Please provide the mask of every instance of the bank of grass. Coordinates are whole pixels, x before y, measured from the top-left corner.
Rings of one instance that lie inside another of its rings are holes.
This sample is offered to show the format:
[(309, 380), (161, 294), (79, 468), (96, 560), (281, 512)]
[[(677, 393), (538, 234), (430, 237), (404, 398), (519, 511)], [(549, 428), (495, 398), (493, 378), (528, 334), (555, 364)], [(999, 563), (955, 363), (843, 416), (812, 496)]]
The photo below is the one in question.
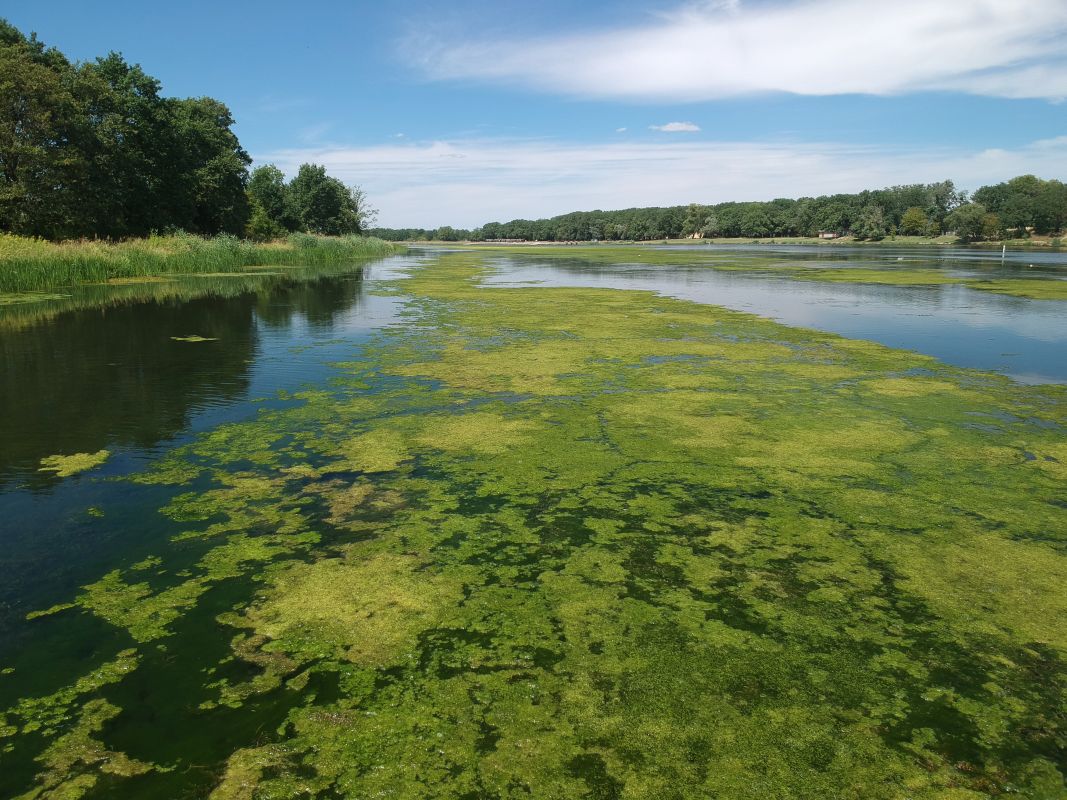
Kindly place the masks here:
[(265, 243), (255, 243), (224, 234), (209, 238), (180, 233), (114, 243), (98, 241), (49, 242), (44, 240), (0, 234), (0, 293), (40, 291), (115, 280), (179, 274), (204, 275), (232, 272), (260, 266), (308, 266), (339, 263), (393, 254), (399, 246), (378, 239), (358, 236), (329, 237), (298, 233), (281, 240)]

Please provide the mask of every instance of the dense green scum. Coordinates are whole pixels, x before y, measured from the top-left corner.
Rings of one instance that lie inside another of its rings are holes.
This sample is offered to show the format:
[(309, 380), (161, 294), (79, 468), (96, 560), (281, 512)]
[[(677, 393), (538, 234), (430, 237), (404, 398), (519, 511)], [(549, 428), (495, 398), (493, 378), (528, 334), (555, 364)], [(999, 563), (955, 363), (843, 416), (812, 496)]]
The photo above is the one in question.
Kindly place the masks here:
[[(24, 798), (134, 797), (291, 798), (935, 798), (953, 800), (1011, 795), (1047, 800), (1064, 795), (1067, 520), (1067, 393), (942, 366), (933, 359), (644, 293), (608, 290), (480, 287), (486, 256), (464, 253), (439, 257), (394, 286), (409, 298), (405, 319), (338, 366), (335, 381), (265, 408), (254, 421), (223, 425), (160, 460), (138, 483), (175, 488), (160, 513), (180, 527), (171, 550), (110, 572), (32, 624), (72, 622), (118, 629), (113, 659), (63, 685), (20, 700), (0, 716), (0, 759), (27, 780), (0, 787)], [(178, 695), (150, 723), (176, 743), (154, 750), (142, 741), (138, 705), (167, 692)]]

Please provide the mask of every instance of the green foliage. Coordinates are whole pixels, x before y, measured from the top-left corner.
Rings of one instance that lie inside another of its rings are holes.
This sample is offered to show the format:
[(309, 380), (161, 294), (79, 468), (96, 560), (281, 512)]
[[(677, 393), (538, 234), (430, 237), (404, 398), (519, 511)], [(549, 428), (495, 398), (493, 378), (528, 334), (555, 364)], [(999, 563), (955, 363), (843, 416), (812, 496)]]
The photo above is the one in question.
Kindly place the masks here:
[(887, 233), (885, 218), (882, 208), (876, 205), (868, 205), (862, 209), (853, 226), (853, 232), (857, 238), (876, 241), (885, 237)]
[(335, 235), (358, 233), (362, 229), (356, 202), (349, 189), (340, 181), (327, 175), (324, 167), (311, 164), (303, 164), (289, 185), (288, 190), (291, 206), (302, 229), (312, 233)]
[(247, 190), (254, 217), (258, 211), (279, 230), (296, 230), (297, 222), (292, 213), (288, 190), (283, 172), (274, 165), (268, 163), (253, 170), (249, 178)]
[[(635, 208), (611, 211), (574, 212), (546, 219), (490, 222), (474, 230), (455, 229), (448, 225), (435, 229), (374, 229), (372, 234), (387, 240), (430, 240), (623, 241), (652, 240), (697, 235), (707, 238), (815, 237), (825, 232), (877, 241), (893, 231), (906, 235), (936, 236), (955, 227), (946, 223), (952, 213), (966, 202), (966, 194), (957, 191), (951, 180), (936, 183), (905, 185), (856, 193), (752, 203), (725, 202), (714, 205), (693, 204), (666, 208)], [(1027, 175), (1007, 183), (979, 190), (974, 197), (999, 218), (975, 229), (967, 240), (1000, 238), (1004, 228), (1048, 233), (1062, 228), (1067, 220), (1067, 187), (1058, 181), (1045, 181)]]
[(88, 63), (76, 64), (0, 19), (0, 232), (59, 239), (81, 237), (122, 238), (176, 229), (207, 235), (230, 233), (264, 241), (294, 230), (333, 235), (357, 234), (370, 225), (375, 213), (362, 190), (326, 176), (324, 168), (305, 165), (289, 187), (275, 166), (260, 167), (248, 178), (250, 159), (232, 130), (234, 121), (227, 106), (209, 97), (181, 99), (162, 96), (160, 82), (114, 52)]
[(100, 242), (52, 243), (42, 240), (0, 234), (0, 292), (24, 293), (88, 283), (99, 283), (177, 274), (239, 274), (244, 268), (268, 265), (287, 265), (302, 266), (337, 263), (394, 253), (395, 247), (377, 239), (355, 236), (332, 238), (306, 234), (294, 235), (288, 242), (259, 245), (225, 234), (209, 238), (179, 232), (168, 236), (156, 236), (114, 244)]
[(265, 207), (253, 199), (250, 203), (251, 213), (245, 228), (245, 235), (250, 239), (257, 242), (264, 242), (280, 238), (286, 234), (287, 230), (276, 218), (272, 217)]
[(159, 82), (115, 53), (85, 64), (75, 64), (5, 24), (5, 35), (0, 41), (0, 230), (51, 238), (144, 235), (153, 230), (174, 227), (200, 233), (241, 232), (248, 214), (244, 188), (249, 160), (232, 131), (233, 120), (226, 106), (211, 98), (177, 99), (162, 97)]
[(975, 192), (974, 200), (996, 214), (1005, 229), (1013, 231), (1018, 235), (1025, 236), (1029, 229), (1038, 234), (1048, 234), (1063, 230), (1067, 220), (1067, 185), (1057, 180), (1043, 180), (1033, 175), (1024, 175), (996, 185), (984, 187)]
[(930, 231), (930, 222), (922, 208), (913, 206), (905, 211), (901, 218), (898, 228), (899, 232), (904, 235), (927, 235)]
[(988, 211), (980, 202), (971, 202), (962, 205), (953, 211), (946, 220), (946, 224), (950, 229), (955, 231), (960, 238), (965, 241), (974, 241), (981, 240), (984, 236)]
[(435, 231), (432, 237), (433, 239), (441, 241), (458, 241), (465, 237), (461, 234), (465, 232), (458, 231), (450, 226), (442, 226)]

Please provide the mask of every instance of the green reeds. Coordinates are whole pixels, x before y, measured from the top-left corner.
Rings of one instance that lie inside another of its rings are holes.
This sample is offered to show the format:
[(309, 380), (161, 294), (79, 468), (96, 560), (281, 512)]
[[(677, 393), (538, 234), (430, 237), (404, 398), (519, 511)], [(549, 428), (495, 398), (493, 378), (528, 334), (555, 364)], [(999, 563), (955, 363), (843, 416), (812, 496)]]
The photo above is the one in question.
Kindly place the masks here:
[(396, 246), (381, 240), (367, 237), (328, 237), (297, 233), (285, 239), (267, 243), (253, 243), (226, 234), (208, 238), (181, 233), (115, 243), (96, 241), (54, 242), (0, 234), (0, 294), (47, 290), (87, 283), (101, 283), (118, 278), (135, 278), (173, 274), (213, 274), (238, 271), (255, 266), (306, 266), (341, 263), (392, 254), (397, 251)]

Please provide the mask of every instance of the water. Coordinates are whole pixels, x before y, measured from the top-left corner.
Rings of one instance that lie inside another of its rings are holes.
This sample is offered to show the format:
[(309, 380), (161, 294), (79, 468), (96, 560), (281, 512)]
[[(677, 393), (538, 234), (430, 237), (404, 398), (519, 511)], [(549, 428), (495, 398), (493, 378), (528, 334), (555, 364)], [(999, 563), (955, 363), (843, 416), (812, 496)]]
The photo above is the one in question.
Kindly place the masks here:
[[(485, 282), (497, 286), (530, 284), (647, 290), (691, 301), (719, 305), (775, 319), (789, 325), (808, 327), (932, 355), (952, 365), (998, 372), (1025, 383), (1067, 383), (1067, 309), (1062, 301), (1030, 300), (957, 286), (900, 286), (803, 281), (755, 273), (710, 270), (704, 261), (685, 257), (693, 248), (655, 248), (677, 253), (677, 264), (595, 263), (584, 259), (539, 259), (536, 253), (495, 259), (496, 274)], [(788, 256), (788, 263), (800, 262), (835, 268), (858, 267), (940, 269), (962, 277), (1000, 278), (1025, 276), (1058, 279), (1067, 277), (1067, 253), (1010, 253), (1002, 266), (999, 254), (961, 249), (932, 253), (922, 249), (894, 249), (834, 248), (833, 254), (800, 246), (716, 247), (699, 248), (720, 255), (723, 263), (766, 265), (768, 254)]]
[[(321, 385), (333, 373), (329, 363), (347, 358), (376, 329), (394, 320), (400, 299), (373, 294), (376, 285), (413, 261), (401, 256), (345, 275), (279, 282), (235, 296), (210, 295), (187, 300), (150, 300), (72, 311), (0, 332), (0, 593), (0, 655), (16, 645), (11, 633), (27, 610), (49, 604), (105, 571), (116, 553), (147, 548), (173, 534), (153, 512), (160, 493), (102, 481), (65, 481), (38, 469), (42, 457), (108, 449), (112, 457), (95, 474), (105, 477), (139, 471), (160, 453), (190, 440), (197, 433), (256, 415), (257, 409), (277, 404), (276, 393)], [(98, 525), (83, 515), (85, 507), (113, 502), (119, 491), (127, 518)], [(171, 338), (197, 335), (218, 341), (184, 342)]]
[[(5, 521), (0, 569), (0, 633), (22, 614), (99, 575), (111, 554), (138, 541), (166, 536), (165, 531), (131, 533), (124, 525), (94, 526), (72, 515), (118, 490), (107, 482), (64, 481), (37, 470), (42, 457), (107, 449), (113, 454), (99, 474), (106, 476), (138, 471), (163, 451), (221, 424), (250, 417), (275, 402), (277, 391), (320, 385), (331, 376), (330, 362), (344, 359), (377, 328), (394, 320), (401, 299), (373, 293), (378, 281), (402, 276), (403, 268), (433, 251), (376, 263), (355, 274), (276, 283), (268, 289), (229, 296), (137, 301), (70, 311), (2, 331), (0, 344), (0, 513)], [(1062, 302), (1019, 299), (955, 286), (917, 287), (806, 282), (746, 272), (720, 272), (686, 260), (686, 249), (677, 249), (677, 265), (611, 264), (540, 258), (535, 253), (493, 258), (489, 286), (532, 284), (649, 290), (697, 302), (717, 304), (783, 321), (926, 353), (956, 365), (1000, 372), (1022, 381), (1067, 383), (1067, 315)], [(1067, 269), (1067, 255), (1060, 253), (1010, 253), (1002, 266), (999, 254), (968, 250), (943, 251), (835, 249), (832, 255), (799, 247), (714, 248), (732, 263), (766, 259), (768, 251), (796, 260), (815, 260), (828, 266), (931, 265), (963, 274), (1011, 275), (1033, 261), (1051, 280)], [(217, 340), (197, 343), (174, 340), (193, 334)], [(158, 499), (145, 489), (146, 508)]]
[[(0, 711), (20, 697), (44, 697), (132, 644), (126, 631), (89, 614), (59, 614), (27, 623), (26, 613), (72, 599), (81, 587), (150, 556), (163, 555), (167, 569), (150, 577), (155, 591), (178, 582), (213, 543), (173, 540), (187, 525), (158, 512), (175, 493), (206, 488), (147, 485), (108, 479), (139, 472), (166, 452), (226, 423), (254, 419), (261, 410), (287, 406), (287, 393), (328, 386), (339, 375), (332, 363), (360, 358), (361, 348), (383, 326), (402, 322), (403, 297), (379, 292), (381, 281), (402, 277), (405, 268), (433, 252), (389, 259), (345, 275), (271, 281), (256, 290), (76, 306), (93, 298), (75, 293), (70, 309), (27, 322), (24, 309), (0, 317), (0, 664), (14, 666), (9, 686), (0, 680)], [(490, 286), (539, 284), (650, 290), (929, 353), (952, 363), (1004, 372), (1021, 380), (1067, 382), (1065, 304), (1024, 300), (962, 289), (811, 283), (742, 272), (719, 272), (688, 262), (681, 250), (676, 265), (602, 264), (577, 259), (548, 261), (535, 254), (494, 258)], [(204, 684), (218, 677), (249, 678), (256, 670), (231, 656), (230, 631), (216, 621), (254, 590), (248, 575), (214, 586), (174, 626), (174, 637), (141, 649), (142, 665), (102, 695), (124, 710), (103, 736), (115, 749), (178, 767), (130, 790), (102, 782), (92, 796), (203, 797), (217, 778), (221, 762), (234, 748), (271, 740), (288, 712), (316, 693), (323, 707), (342, 690), (319, 673), (307, 690), (280, 688), (237, 709), (218, 708), (203, 716), (189, 698), (204, 698)], [(37, 470), (42, 457), (106, 449), (113, 455), (87, 479), (62, 480)], [(30, 735), (21, 737), (19, 756), (0, 767), (0, 794), (32, 785), (39, 742)], [(654, 661), (646, 684), (656, 695), (687, 683), (691, 670), (710, 661), (667, 663), (675, 680), (663, 682), (660, 662)], [(1022, 269), (963, 252), (938, 268), (983, 275)], [(649, 581), (675, 579), (651, 548), (637, 553), (628, 568)], [(570, 511), (530, 531), (522, 546), (566, 532)], [(478, 498), (456, 515), (477, 517), (503, 498)], [(721, 251), (725, 260), (766, 259), (764, 250)], [(1055, 280), (1063, 264), (1050, 253), (1036, 268)], [(589, 758), (567, 762), (597, 778), (604, 762)], [(514, 557), (511, 549), (493, 550), (495, 534), (481, 536), (493, 559)], [(871, 252), (846, 252), (848, 265), (871, 265)], [(724, 502), (722, 492), (694, 501), (704, 511)], [(810, 251), (780, 252), (791, 261), (825, 258)], [(737, 502), (746, 509), (763, 498), (745, 490)], [(422, 414), (421, 394), (415, 392), (409, 409)], [(857, 670), (866, 674), (868, 654), (862, 653)], [(94, 506), (106, 510), (106, 518), (86, 514)], [(969, 652), (961, 651), (959, 663), (974, 664)], [(486, 597), (500, 597), (487, 580)], [(177, 341), (194, 334), (208, 341)], [(628, 630), (627, 646), (638, 647)]]

